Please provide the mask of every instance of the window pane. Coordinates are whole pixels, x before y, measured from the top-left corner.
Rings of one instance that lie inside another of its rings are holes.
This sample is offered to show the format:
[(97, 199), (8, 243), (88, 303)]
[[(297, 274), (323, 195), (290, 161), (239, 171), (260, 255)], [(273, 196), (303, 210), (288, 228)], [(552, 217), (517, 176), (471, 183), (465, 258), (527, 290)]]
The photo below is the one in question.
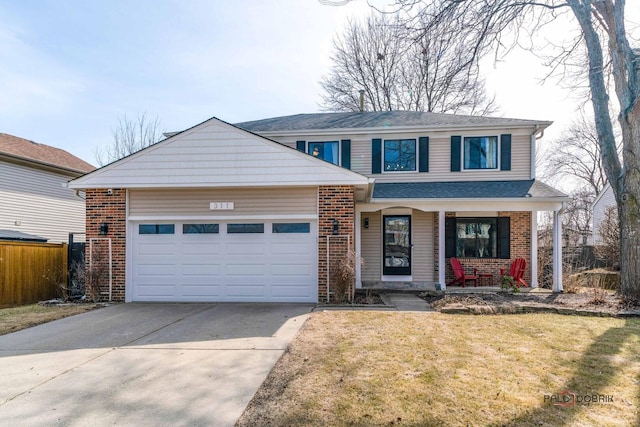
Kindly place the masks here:
[(404, 140), (384, 140), (384, 171), (416, 171), (416, 141), (413, 139), (406, 139)]
[(310, 233), (310, 223), (272, 223), (272, 233)]
[(497, 137), (464, 137), (464, 169), (493, 169), (497, 168)]
[(497, 218), (456, 218), (456, 257), (493, 258), (497, 256)]
[(219, 233), (219, 224), (183, 224), (183, 234), (215, 234)]
[(314, 156), (335, 164), (339, 164), (339, 156), (338, 158), (339, 145), (337, 141), (332, 141), (328, 142), (308, 142), (308, 153)]
[(139, 234), (174, 234), (175, 230), (174, 224), (139, 224)]
[(264, 224), (260, 223), (254, 224), (227, 224), (227, 234), (240, 233), (264, 233)]

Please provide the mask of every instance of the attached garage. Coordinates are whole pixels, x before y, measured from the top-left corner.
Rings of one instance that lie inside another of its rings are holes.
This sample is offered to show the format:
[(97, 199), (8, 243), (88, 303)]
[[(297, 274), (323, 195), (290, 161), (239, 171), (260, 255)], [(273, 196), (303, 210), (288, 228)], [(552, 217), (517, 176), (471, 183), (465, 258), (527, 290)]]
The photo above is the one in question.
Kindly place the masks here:
[(138, 222), (132, 223), (132, 256), (131, 265), (132, 301), (177, 301), (181, 302), (212, 301), (316, 302), (317, 298), (317, 221), (270, 221), (234, 222), (210, 220), (206, 222), (161, 221), (156, 223)]
[(70, 188), (86, 190), (87, 239), (98, 241), (112, 249), (110, 256), (102, 258), (102, 269), (109, 272), (109, 278), (98, 283), (91, 292), (100, 298), (123, 301), (158, 302), (316, 302), (327, 295), (327, 241), (337, 232), (348, 237), (333, 245), (346, 245), (353, 241), (355, 196), (369, 194), (369, 178), (213, 118), (196, 126), (75, 180), (68, 184)]

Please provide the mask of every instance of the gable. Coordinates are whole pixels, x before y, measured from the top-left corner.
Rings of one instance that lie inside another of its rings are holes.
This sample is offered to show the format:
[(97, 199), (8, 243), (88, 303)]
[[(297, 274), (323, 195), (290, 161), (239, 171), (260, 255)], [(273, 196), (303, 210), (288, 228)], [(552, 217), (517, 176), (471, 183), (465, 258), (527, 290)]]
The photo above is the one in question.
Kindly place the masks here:
[(103, 168), (70, 182), (69, 188), (141, 188), (273, 186), (345, 185), (366, 185), (369, 181), (366, 177), (305, 154), (265, 138), (235, 127), (216, 118), (212, 118), (198, 125)]

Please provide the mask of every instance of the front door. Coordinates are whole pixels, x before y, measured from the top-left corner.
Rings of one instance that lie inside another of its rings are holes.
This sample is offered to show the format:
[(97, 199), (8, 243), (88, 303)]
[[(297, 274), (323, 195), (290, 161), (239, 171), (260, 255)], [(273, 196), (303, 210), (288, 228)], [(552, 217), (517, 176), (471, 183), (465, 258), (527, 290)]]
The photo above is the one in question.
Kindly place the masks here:
[(411, 275), (411, 215), (390, 215), (383, 217), (383, 234), (384, 238), (383, 245), (383, 275)]

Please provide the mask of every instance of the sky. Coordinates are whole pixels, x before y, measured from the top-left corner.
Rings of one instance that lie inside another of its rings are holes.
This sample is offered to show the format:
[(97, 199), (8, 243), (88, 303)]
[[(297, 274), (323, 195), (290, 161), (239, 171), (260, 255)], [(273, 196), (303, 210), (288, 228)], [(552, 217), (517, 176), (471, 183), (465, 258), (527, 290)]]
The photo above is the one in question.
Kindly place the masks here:
[[(183, 130), (214, 116), (231, 123), (293, 114), (319, 112), (322, 92), (319, 82), (331, 67), (332, 39), (341, 32), (349, 19), (360, 19), (371, 12), (366, 0), (355, 0), (341, 7), (323, 6), (319, 0), (90, 0), (0, 0), (0, 132), (64, 149), (90, 163), (97, 164), (94, 151), (111, 143), (119, 117), (135, 118), (142, 113), (159, 120), (163, 131)], [(500, 116), (555, 121), (545, 134), (545, 141), (558, 138), (575, 115), (579, 101), (572, 92), (561, 88), (557, 81), (538, 83), (546, 74), (539, 58), (520, 52), (509, 57), (506, 61), (486, 61), (484, 72), (489, 92), (495, 94)], [(384, 7), (391, 0), (370, 0), (375, 6)]]

